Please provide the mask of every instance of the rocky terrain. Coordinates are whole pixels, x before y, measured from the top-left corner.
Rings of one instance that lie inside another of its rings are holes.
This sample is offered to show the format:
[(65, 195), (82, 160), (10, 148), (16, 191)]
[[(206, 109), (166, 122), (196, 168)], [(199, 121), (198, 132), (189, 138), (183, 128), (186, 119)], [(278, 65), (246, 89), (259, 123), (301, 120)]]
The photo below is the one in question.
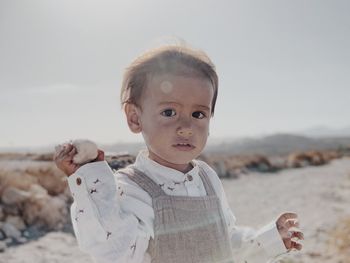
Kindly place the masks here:
[[(238, 223), (257, 227), (277, 216), (281, 211), (292, 210), (298, 212), (305, 232), (304, 253), (296, 253), (282, 262), (348, 262), (350, 226), (350, 160), (345, 153), (337, 151), (309, 151), (294, 153), (284, 156), (244, 155), (246, 156), (211, 155), (201, 156), (217, 170), (218, 174), (225, 178), (223, 182), (230, 204), (238, 219)], [(79, 251), (70, 224), (69, 208), (72, 201), (64, 175), (56, 168), (52, 161), (52, 153), (44, 154), (13, 154), (0, 154), (0, 262), (12, 263), (17, 262), (89, 262), (89, 257)], [(125, 155), (107, 156), (107, 160), (113, 169), (117, 169), (133, 162), (135, 156)], [(253, 212), (259, 215), (252, 217)]]

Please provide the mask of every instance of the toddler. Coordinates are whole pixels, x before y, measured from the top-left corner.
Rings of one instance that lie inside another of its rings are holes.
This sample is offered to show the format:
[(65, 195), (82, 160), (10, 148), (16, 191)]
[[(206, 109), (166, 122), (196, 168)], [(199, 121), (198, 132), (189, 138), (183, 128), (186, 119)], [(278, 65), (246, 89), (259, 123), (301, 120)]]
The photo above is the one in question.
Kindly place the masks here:
[(77, 146), (69, 143), (56, 152), (54, 159), (57, 165), (68, 177), (68, 182), (74, 201), (71, 207), (71, 214), (74, 231), (81, 249), (87, 252), (98, 262), (172, 263), (201, 262), (230, 262), (241, 263), (266, 262), (293, 249), (300, 250), (302, 245), (296, 241), (303, 239), (303, 234), (298, 228), (298, 222), (296, 213), (283, 213), (278, 218), (257, 231), (250, 228), (236, 226), (234, 213), (229, 207), (221, 182), (214, 170), (202, 161), (196, 160), (205, 147), (209, 133), (210, 120), (214, 113), (218, 90), (218, 78), (213, 64), (205, 53), (183, 46), (164, 46), (150, 51), (139, 57), (126, 69), (121, 90), (121, 101), (129, 128), (134, 133), (141, 133), (148, 148), (139, 153), (134, 164), (124, 169), (113, 172), (104, 159), (104, 152), (98, 149), (97, 158), (90, 162), (82, 165), (72, 161), (77, 152)]

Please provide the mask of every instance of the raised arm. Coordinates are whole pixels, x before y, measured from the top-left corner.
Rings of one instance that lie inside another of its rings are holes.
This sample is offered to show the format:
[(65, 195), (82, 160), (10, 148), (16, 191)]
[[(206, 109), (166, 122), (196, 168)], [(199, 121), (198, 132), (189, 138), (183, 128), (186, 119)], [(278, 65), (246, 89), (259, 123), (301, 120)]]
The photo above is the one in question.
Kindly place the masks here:
[(114, 174), (104, 159), (104, 152), (99, 149), (97, 158), (91, 162), (83, 165), (78, 165), (73, 162), (73, 157), (76, 153), (75, 147), (71, 145), (66, 145), (56, 153), (54, 159), (58, 168), (65, 172), (68, 177), (68, 182), (74, 201), (71, 207), (71, 217), (74, 230), (79, 246), (82, 250), (89, 254), (98, 262), (110, 263), (123, 262), (133, 262), (137, 263), (146, 262), (145, 253), (147, 249), (151, 233), (145, 226), (141, 220), (135, 216), (135, 214), (122, 208), (118, 192), (118, 189)]

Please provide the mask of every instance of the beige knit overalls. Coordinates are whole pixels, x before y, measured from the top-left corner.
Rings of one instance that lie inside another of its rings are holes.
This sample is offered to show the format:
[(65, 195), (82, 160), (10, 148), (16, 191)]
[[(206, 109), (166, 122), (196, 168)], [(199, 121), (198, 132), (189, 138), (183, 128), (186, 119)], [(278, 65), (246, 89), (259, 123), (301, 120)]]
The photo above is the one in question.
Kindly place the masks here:
[(152, 197), (152, 203), (155, 217), (154, 222), (154, 239), (151, 238), (147, 252), (151, 255), (152, 263), (200, 263), (233, 262), (232, 250), (229, 236), (219, 198), (216, 195), (208, 177), (204, 170), (200, 168), (199, 174), (208, 195), (202, 197), (180, 196), (172, 196), (168, 195), (162, 190), (161, 186), (157, 184), (145, 174), (131, 166), (127, 168), (119, 171), (127, 176), (136, 183)]

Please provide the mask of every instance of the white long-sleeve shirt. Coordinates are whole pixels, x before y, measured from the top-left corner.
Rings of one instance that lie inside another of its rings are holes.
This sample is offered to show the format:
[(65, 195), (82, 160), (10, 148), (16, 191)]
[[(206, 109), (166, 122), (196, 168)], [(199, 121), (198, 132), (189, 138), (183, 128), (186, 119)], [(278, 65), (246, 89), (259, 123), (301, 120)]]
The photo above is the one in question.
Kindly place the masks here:
[[(124, 262), (141, 263), (151, 263), (150, 255), (146, 252), (150, 238), (154, 236), (153, 226), (154, 218), (154, 212), (152, 206), (152, 200), (148, 193), (127, 177), (117, 171), (113, 172), (105, 161), (85, 164), (72, 175), (67, 180), (74, 199), (71, 209), (71, 215), (74, 231), (80, 248), (91, 255), (97, 262), (112, 263)], [(220, 199), (223, 211), (231, 238), (235, 263), (262, 263), (285, 253), (286, 249), (278, 232), (274, 220), (258, 231), (245, 227), (239, 227), (235, 224), (236, 219), (228, 204), (221, 182), (215, 171), (204, 162), (196, 160), (192, 161), (193, 169), (185, 174), (181, 172), (161, 165), (148, 158), (148, 151), (141, 151), (138, 155), (134, 164), (136, 168), (148, 175), (152, 180), (159, 184), (167, 195), (194, 196), (205, 196), (206, 192), (199, 175), (199, 166), (203, 167), (210, 179), (216, 193)]]

